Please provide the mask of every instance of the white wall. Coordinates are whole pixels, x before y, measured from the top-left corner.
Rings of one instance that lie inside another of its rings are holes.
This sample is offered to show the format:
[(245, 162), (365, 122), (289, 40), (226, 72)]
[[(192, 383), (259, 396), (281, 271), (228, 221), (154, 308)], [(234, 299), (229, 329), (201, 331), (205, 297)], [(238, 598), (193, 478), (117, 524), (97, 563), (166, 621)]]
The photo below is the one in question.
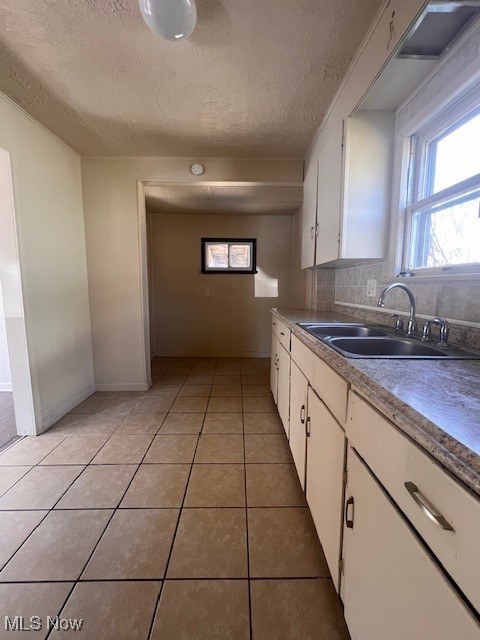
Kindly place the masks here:
[(3, 301), (1, 282), (0, 283), (0, 392), (5, 391), (12, 391), (12, 385), (10, 367), (8, 350), (6, 326), (5, 321), (5, 315)]
[(112, 389), (143, 388), (148, 384), (148, 372), (145, 367), (145, 338), (143, 328), (143, 311), (144, 305), (141, 282), (142, 267), (140, 254), (137, 180), (163, 181), (193, 180), (188, 167), (194, 162), (203, 162), (207, 172), (197, 181), (297, 181), (303, 178), (302, 164), (301, 160), (283, 159), (197, 158), (161, 157), (157, 158), (82, 158), (83, 191), (85, 214), (88, 268), (96, 388)]
[[(150, 237), (153, 320), (151, 331), (154, 338), (153, 353), (157, 356), (225, 356), (244, 357), (269, 356), (271, 339), (270, 310), (272, 306), (291, 307), (293, 228), (293, 216), (279, 215), (204, 215), (150, 214), (148, 226)], [(202, 274), (200, 262), (201, 237), (257, 238), (257, 274)], [(205, 289), (209, 289), (210, 295), (205, 297)]]
[[(17, 268), (12, 245), (6, 247), (0, 242), (0, 263), (9, 345), (20, 345), (24, 331), (22, 327), (24, 310), (26, 329), (28, 360), (33, 391), (37, 432), (45, 429), (94, 390), (90, 319), (87, 282), (80, 157), (4, 96), (0, 94), (0, 148), (4, 150), (1, 163), (4, 169), (8, 159), (11, 166), (15, 222), (8, 219), (2, 207), (2, 225), (9, 226), (9, 235), (17, 235), (23, 298), (14, 289), (14, 282), (20, 279), (11, 273)], [(6, 178), (3, 170), (2, 198), (8, 201)], [(14, 391), (15, 396), (14, 356), (10, 348)], [(24, 432), (25, 426), (17, 420), (19, 431)]]

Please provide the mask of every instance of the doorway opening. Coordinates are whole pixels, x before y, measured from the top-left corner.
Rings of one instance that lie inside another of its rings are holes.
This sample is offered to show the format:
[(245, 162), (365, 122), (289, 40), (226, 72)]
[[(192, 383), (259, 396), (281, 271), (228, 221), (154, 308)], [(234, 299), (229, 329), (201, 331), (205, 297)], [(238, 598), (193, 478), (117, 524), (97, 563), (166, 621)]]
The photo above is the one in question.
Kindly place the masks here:
[[(143, 292), (144, 339), (147, 380), (152, 360), (170, 360), (178, 357), (209, 359), (221, 358), (256, 359), (268, 357), (270, 349), (270, 307), (275, 306), (291, 306), (294, 216), (302, 201), (303, 184), (296, 182), (280, 182), (138, 181), (138, 196)], [(226, 238), (235, 250), (235, 264), (229, 264), (231, 268), (214, 270), (202, 268), (202, 241), (206, 238)], [(255, 269), (250, 265), (239, 267), (240, 251), (246, 243), (245, 238), (256, 247)]]
[(31, 377), (27, 345), (27, 337), (21, 277), (21, 270), (18, 246), (10, 157), (7, 151), (0, 149), (0, 449), (9, 446), (17, 437), (36, 434), (36, 426)]

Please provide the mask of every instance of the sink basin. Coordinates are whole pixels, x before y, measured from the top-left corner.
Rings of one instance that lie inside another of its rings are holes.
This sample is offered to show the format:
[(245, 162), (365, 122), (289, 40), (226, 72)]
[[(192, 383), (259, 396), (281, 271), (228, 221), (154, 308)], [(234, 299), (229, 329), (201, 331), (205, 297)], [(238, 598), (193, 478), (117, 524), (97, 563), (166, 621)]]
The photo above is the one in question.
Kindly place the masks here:
[(332, 338), (325, 340), (329, 345), (338, 351), (349, 357), (392, 358), (445, 358), (450, 356), (448, 352), (430, 345), (401, 338), (367, 338)]
[(323, 323), (319, 324), (309, 324), (301, 325), (306, 331), (315, 336), (323, 338), (327, 336), (342, 337), (379, 337), (389, 335), (386, 331), (365, 325), (359, 324), (330, 324)]
[(397, 334), (392, 328), (362, 323), (317, 323), (299, 322), (299, 326), (322, 342), (328, 345), (347, 358), (410, 359), (480, 360), (480, 352), (458, 347), (439, 348), (433, 344), (426, 343), (419, 340)]

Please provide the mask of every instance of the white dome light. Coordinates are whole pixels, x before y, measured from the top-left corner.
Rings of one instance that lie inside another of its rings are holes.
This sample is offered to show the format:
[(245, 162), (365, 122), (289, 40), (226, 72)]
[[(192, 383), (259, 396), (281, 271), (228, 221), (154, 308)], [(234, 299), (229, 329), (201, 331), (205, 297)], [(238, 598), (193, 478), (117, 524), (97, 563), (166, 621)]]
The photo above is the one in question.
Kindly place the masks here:
[(139, 6), (143, 17), (148, 27), (156, 34), (168, 40), (175, 41), (188, 37), (193, 31), (196, 25), (197, 15), (195, 0), (139, 0)]

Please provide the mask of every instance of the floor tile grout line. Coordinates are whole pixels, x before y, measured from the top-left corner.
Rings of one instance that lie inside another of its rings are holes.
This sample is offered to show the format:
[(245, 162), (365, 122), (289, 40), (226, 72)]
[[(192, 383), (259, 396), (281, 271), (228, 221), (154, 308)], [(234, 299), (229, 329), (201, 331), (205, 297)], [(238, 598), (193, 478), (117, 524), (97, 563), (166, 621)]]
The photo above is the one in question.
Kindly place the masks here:
[[(60, 616), (72, 594), (75, 588), (78, 583), (78, 581), (73, 581), (73, 583), (69, 591), (58, 610), (58, 616)], [(46, 640), (50, 637), (53, 630), (53, 626), (48, 632), (46, 636), (45, 635), (45, 640)], [(71, 582), (69, 581), (64, 581), (67, 582)]]
[(250, 556), (249, 539), (248, 516), (248, 501), (247, 478), (247, 473), (246, 458), (247, 454), (246, 449), (245, 426), (245, 415), (243, 409), (244, 408), (243, 383), (241, 377), (242, 408), (243, 445), (244, 469), (244, 480), (245, 502), (245, 515), (246, 537), (247, 569), (247, 574), (248, 580), (247, 584), (248, 592), (249, 627), (250, 640), (253, 640), (252, 600), (250, 577), (251, 578)]
[(1, 582), (1, 573), (18, 552), (32, 535), (34, 532), (44, 521), (49, 514), (51, 510), (45, 510), (46, 512), (43, 518), (39, 522), (32, 530), (25, 539), (13, 553), (3, 565), (0, 565), (0, 584)]
[(55, 579), (45, 580), (8, 580), (0, 582), (0, 585), (46, 584), (57, 584), (74, 583), (74, 586), (79, 583), (84, 584), (95, 583), (99, 582), (104, 583), (110, 582), (114, 583), (151, 582), (178, 582), (199, 581), (203, 582), (224, 581), (232, 581), (249, 582), (266, 581), (315, 580), (332, 580), (331, 575), (325, 576), (304, 575), (298, 576), (282, 576), (284, 575), (270, 576), (253, 576), (249, 579), (244, 577), (233, 577), (229, 576), (225, 577), (197, 577), (193, 578), (189, 577), (159, 578), (94, 578), (87, 579), (69, 580), (62, 579), (60, 580)]
[(160, 603), (165, 583), (167, 579), (168, 571), (172, 555), (183, 510), (194, 465), (195, 458), (203, 429), (204, 424), (206, 417), (206, 413), (205, 413), (197, 440), (185, 488), (182, 501), (179, 510), (176, 524), (169, 551), (159, 592), (155, 606), (153, 610), (153, 614), (147, 638), (151, 640), (156, 619), (159, 612)]
[[(82, 569), (80, 573), (79, 578), (77, 578), (76, 582), (80, 581), (90, 561), (105, 533), (115, 514), (119, 509), (120, 505), (128, 491), (133, 481), (136, 476), (141, 464), (141, 462), (137, 464), (137, 468), (132, 476), (120, 498), (116, 506), (113, 510), (111, 515), (106, 524), (93, 549)], [(153, 441), (153, 439), (145, 452), (142, 458), (142, 462), (145, 457)]]
[[(109, 507), (73, 507), (53, 509), (45, 508), (21, 509), (0, 509), (0, 513), (16, 513), (50, 511), (60, 512), (61, 511), (109, 511), (113, 509), (122, 511), (145, 510), (176, 510), (180, 507), (154, 506), (126, 507), (119, 506), (117, 507), (111, 506)], [(264, 506), (260, 505), (244, 506), (185, 506), (184, 509), (191, 510), (199, 509), (222, 510), (230, 510), (234, 509), (239, 510), (247, 508), (252, 510), (259, 509), (308, 509), (307, 505), (268, 505)], [(181, 466), (193, 466), (190, 464), (185, 464)], [(240, 463), (231, 463), (235, 465), (240, 466)], [(214, 465), (217, 463), (211, 463)]]
[[(71, 590), (60, 611), (61, 612), (66, 605), (75, 587), (79, 582), (96, 550), (115, 514), (119, 510), (119, 506), (127, 493), (140, 467), (141, 462), (137, 464), (137, 468), (131, 478), (119, 500), (116, 507), (114, 508), (103, 529), (99, 537), (80, 572), (79, 577), (75, 580)], [(149, 445), (142, 458), (142, 462), (153, 441), (153, 437)], [(84, 469), (75, 480), (80, 477), (87, 467), (92, 465), (90, 463), (84, 467)], [(49, 512), (53, 511), (58, 501)], [(46, 638), (50, 637), (51, 629)], [(108, 511), (111, 509), (103, 509)]]

